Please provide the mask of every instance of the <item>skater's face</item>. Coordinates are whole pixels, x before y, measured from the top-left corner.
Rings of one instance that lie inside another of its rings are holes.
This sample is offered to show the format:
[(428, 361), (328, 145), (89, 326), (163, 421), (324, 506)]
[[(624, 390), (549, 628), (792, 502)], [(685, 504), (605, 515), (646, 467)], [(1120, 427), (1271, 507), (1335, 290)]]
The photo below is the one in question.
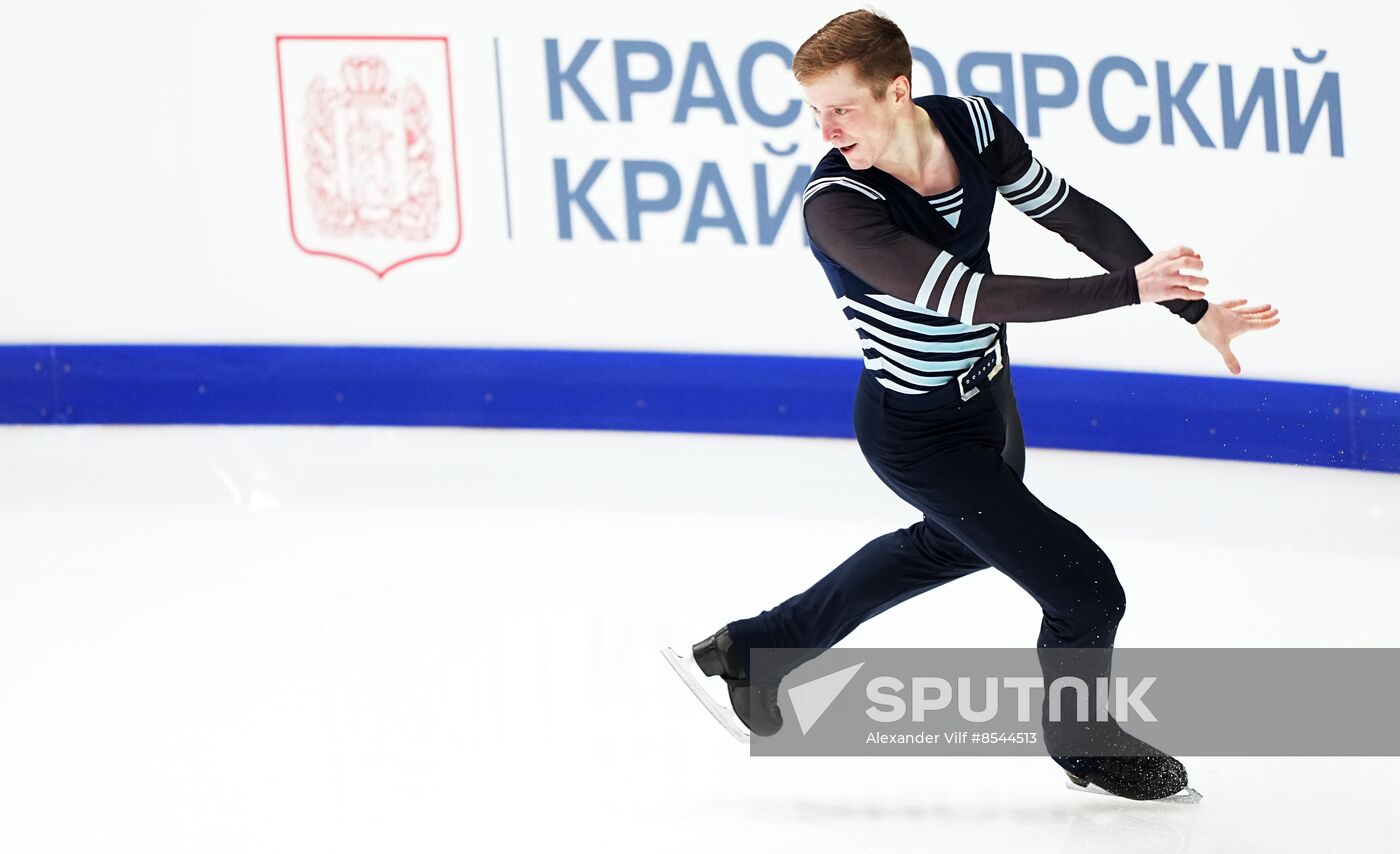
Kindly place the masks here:
[(877, 97), (867, 82), (859, 77), (852, 62), (843, 64), (802, 84), (804, 99), (820, 127), (823, 141), (839, 149), (852, 169), (868, 169), (880, 159), (895, 132), (897, 109), (909, 99), (909, 80), (902, 75), (893, 79), (885, 88), (882, 96)]

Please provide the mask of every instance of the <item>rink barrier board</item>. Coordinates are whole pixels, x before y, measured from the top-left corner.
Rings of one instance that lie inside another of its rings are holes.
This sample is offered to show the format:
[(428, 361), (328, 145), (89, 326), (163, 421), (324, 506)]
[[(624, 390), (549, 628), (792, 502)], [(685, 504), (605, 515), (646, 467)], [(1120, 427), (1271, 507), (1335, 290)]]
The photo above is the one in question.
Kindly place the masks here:
[[(663, 431), (849, 438), (853, 435), (851, 409), (861, 362), (845, 358), (626, 351), (250, 345), (0, 345), (0, 424), (202, 424), (442, 426)], [(1041, 447), (1312, 465), (1400, 472), (1400, 394), (1325, 384), (1017, 365), (1011, 369), (1029, 445)]]

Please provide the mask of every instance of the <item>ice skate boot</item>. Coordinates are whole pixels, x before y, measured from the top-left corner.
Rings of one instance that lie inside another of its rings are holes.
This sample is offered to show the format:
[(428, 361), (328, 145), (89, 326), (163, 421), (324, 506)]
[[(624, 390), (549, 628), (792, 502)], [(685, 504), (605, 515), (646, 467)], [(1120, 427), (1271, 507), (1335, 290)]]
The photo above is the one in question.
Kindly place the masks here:
[(1184, 767), (1179, 761), (1169, 756), (1155, 757), (1098, 756), (1094, 757), (1055, 757), (1074, 786), (1085, 789), (1095, 786), (1109, 794), (1135, 800), (1158, 800), (1188, 792), (1195, 792), (1188, 787), (1188, 777)]
[[(1096, 788), (1105, 793), (1139, 801), (1174, 798), (1188, 802), (1198, 802), (1201, 796), (1188, 786), (1188, 774), (1181, 762), (1124, 731), (1113, 721), (1093, 727), (1092, 734), (1080, 735), (1075, 741), (1082, 750), (1085, 744), (1104, 746), (1106, 755), (1051, 755), (1053, 759), (1065, 770), (1073, 786), (1083, 789)], [(1049, 740), (1052, 751), (1054, 739)]]
[(701, 671), (707, 676), (720, 676), (726, 684), (733, 712), (753, 735), (770, 736), (778, 732), (784, 724), (778, 704), (778, 685), (752, 685), (741, 655), (726, 626), (710, 637), (693, 645), (692, 655)]

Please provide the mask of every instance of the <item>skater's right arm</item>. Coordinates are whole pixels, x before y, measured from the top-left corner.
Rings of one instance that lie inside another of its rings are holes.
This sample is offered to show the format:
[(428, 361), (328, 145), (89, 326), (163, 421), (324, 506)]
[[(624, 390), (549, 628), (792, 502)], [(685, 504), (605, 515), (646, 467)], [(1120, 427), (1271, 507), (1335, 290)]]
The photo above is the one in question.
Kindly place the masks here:
[(995, 322), (1036, 322), (1079, 316), (1141, 302), (1156, 302), (1171, 298), (1202, 299), (1205, 295), (1184, 285), (1204, 284), (1204, 280), (1188, 280), (1172, 268), (1181, 266), (1179, 258), (1191, 251), (1181, 247), (1158, 254), (1137, 266), (1096, 276), (1063, 279), (975, 273), (940, 248), (893, 224), (883, 203), (844, 187), (831, 187), (814, 194), (802, 209), (810, 241), (831, 259), (882, 292), (968, 324)]

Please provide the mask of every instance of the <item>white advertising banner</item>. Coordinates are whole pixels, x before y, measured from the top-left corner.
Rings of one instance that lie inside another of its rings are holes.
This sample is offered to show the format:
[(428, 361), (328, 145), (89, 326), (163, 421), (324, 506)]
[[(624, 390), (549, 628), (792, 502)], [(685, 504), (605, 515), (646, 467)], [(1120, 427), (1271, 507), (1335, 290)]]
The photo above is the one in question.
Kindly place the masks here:
[[(483, 6), (407, 0), (391, 4), (253, 2), (220, 8), (56, 2), (26, 10), (25, 34), (0, 55), (6, 133), (0, 135), (1, 343), (278, 343), (550, 348), (860, 356), (855, 338), (805, 242), (798, 201), (809, 170), (826, 151), (787, 66), (793, 50), (822, 23), (853, 6), (715, 3), (675, 9), (628, 0), (590, 4), (530, 3)], [(1129, 25), (1122, 5), (1102, 2), (1054, 6), (1017, 0), (998, 6), (890, 2), (880, 9), (902, 26), (914, 49), (914, 92), (985, 95), (1016, 122), (1045, 166), (1124, 217), (1154, 250), (1184, 242), (1204, 256), (1213, 301), (1241, 297), (1280, 308), (1281, 325), (1236, 341), (1245, 376), (1400, 390), (1400, 362), (1392, 335), (1370, 330), (1376, 319), (1400, 313), (1400, 291), (1386, 283), (1394, 217), (1385, 206), (1400, 190), (1389, 147), (1399, 128), (1388, 97), (1400, 79), (1360, 5), (1174, 4)], [(1013, 362), (1227, 376), (1219, 357), (1187, 324), (1155, 306), (1137, 306), (1066, 321), (1012, 325)], [(1087, 276), (1099, 268), (1058, 237), (999, 200), (990, 249), (996, 272), (1049, 276)]]

